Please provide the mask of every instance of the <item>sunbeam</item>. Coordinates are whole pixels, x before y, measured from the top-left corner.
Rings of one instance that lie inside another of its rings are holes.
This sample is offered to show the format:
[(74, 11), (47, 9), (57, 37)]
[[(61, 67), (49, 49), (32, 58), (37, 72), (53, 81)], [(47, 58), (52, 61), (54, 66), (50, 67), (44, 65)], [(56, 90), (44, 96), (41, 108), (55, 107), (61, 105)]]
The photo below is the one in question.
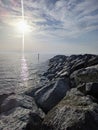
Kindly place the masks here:
[[(23, 0), (21, 0), (21, 4), (22, 16), (22, 20), (24, 24), (24, 5)], [(22, 50), (24, 56), (24, 28), (22, 31)]]

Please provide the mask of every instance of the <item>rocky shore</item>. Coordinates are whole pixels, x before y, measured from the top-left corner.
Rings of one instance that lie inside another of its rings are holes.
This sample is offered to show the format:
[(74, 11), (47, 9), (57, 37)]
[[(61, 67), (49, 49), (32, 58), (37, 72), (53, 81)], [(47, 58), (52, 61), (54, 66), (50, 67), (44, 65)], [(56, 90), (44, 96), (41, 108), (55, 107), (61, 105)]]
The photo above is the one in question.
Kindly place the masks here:
[[(18, 119), (16, 120), (11, 122), (10, 119), (5, 120), (5, 117), (3, 121), (4, 122), (8, 125), (8, 122), (13, 125), (9, 128), (5, 127), (4, 128), (2, 123), (2, 130), (98, 130), (98, 56), (96, 55), (86, 54), (84, 55), (72, 55), (70, 56), (58, 55), (50, 59), (49, 61), (47, 70), (44, 72), (39, 73), (39, 80), (38, 85), (37, 83), (35, 87), (33, 87), (21, 95), (16, 95), (12, 92), (4, 94), (0, 94), (0, 112), (2, 116), (0, 118), (3, 118), (4, 114), (6, 114), (6, 116), (12, 114), (13, 119)], [(18, 125), (19, 124), (18, 128), (16, 127), (18, 121)], [(19, 115), (19, 117), (15, 117)], [(14, 122), (16, 122), (16, 126), (15, 123)], [(16, 114), (19, 113), (21, 114)]]
[(34, 98), (35, 102), (40, 109), (45, 113), (45, 117), (41, 117), (38, 113), (35, 113), (31, 112), (29, 116), (29, 120), (25, 128), (25, 130), (73, 130), (98, 130), (98, 56), (96, 55), (84, 54), (86, 55), (72, 55), (70, 56), (58, 55), (49, 60), (49, 66), (47, 71), (41, 75), (40, 81), (40, 85), (39, 85), (34, 89), (27, 91), (26, 94)]

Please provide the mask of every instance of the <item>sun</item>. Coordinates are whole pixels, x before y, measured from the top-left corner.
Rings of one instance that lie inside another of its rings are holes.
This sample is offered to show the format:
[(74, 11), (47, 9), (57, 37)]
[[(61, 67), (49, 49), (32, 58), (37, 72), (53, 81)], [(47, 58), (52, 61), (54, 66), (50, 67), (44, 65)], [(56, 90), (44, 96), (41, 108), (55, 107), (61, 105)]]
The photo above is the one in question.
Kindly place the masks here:
[(27, 22), (28, 21), (22, 20), (20, 20), (17, 24), (17, 26), (16, 26), (19, 32), (22, 33), (27, 33), (29, 30), (29, 26)]

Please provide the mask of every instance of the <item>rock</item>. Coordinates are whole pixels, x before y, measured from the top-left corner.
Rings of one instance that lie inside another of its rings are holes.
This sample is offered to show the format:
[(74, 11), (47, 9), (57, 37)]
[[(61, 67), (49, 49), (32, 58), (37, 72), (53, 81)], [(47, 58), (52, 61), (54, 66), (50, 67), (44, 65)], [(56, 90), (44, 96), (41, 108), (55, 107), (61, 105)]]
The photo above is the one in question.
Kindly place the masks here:
[(34, 95), (35, 101), (40, 108), (46, 113), (60, 101), (66, 94), (66, 93), (69, 89), (70, 88), (69, 84), (69, 80), (67, 77), (66, 79), (62, 78), (57, 80), (55, 84), (53, 83), (49, 85), (42, 88), (35, 92), (35, 97)]
[(4, 100), (9, 96), (15, 93), (12, 92), (8, 92), (4, 93), (5, 92), (0, 92), (0, 106)]
[(51, 80), (55, 77), (55, 74), (48, 74), (47, 77), (50, 81)]
[(90, 95), (93, 96), (93, 97), (98, 99), (98, 82), (90, 82), (88, 83), (83, 83), (79, 85), (78, 85), (77, 89), (86, 95)]
[(83, 84), (79, 84), (77, 87), (78, 90), (86, 95), (86, 83), (81, 83)]
[(34, 88), (32, 88), (29, 89), (24, 93), (29, 96), (34, 97), (34, 93), (38, 90), (42, 88), (42, 86)]
[(98, 56), (96, 55), (86, 54), (84, 55), (72, 55), (67, 58), (67, 63), (69, 64), (66, 66), (70, 68), (70, 73), (72, 73), (77, 70), (88, 67), (98, 64)]
[(57, 79), (55, 78), (70, 76), (70, 74), (71, 74), (75, 71), (80, 70), (78, 69), (83, 69), (87, 67), (89, 67), (93, 65), (97, 65), (98, 63), (98, 56), (96, 55), (86, 54), (84, 55), (72, 55), (70, 56), (58, 55), (54, 57), (49, 60), (49, 67), (47, 71), (48, 72), (46, 72), (42, 75), (45, 76), (49, 79), (52, 80), (53, 78)]
[(2, 110), (0, 116), (0, 130), (22, 130), (23, 127), (24, 129), (29, 119), (29, 115), (30, 111), (33, 113), (39, 114), (38, 115), (42, 118), (44, 118), (45, 114), (41, 109), (39, 109), (35, 103), (34, 99), (31, 97), (23, 94), (20, 94), (16, 95), (12, 95), (5, 99), (1, 105)]
[(4, 100), (10, 95), (7, 94), (1, 94), (0, 97), (0, 106)]
[(69, 75), (69, 74), (66, 70), (65, 72), (60, 74), (60, 77), (68, 77)]
[(92, 58), (89, 58), (88, 61), (88, 66), (92, 66), (98, 64), (98, 56), (92, 55)]
[(20, 107), (16, 107), (15, 109), (11, 109), (10, 112), (5, 113), (7, 114), (1, 114), (0, 117), (0, 130), (22, 130), (22, 128), (26, 126), (27, 122), (28, 122), (29, 116), (28, 116), (30, 111), (31, 110)]
[(96, 66), (93, 66), (81, 69), (76, 71), (71, 74), (70, 78), (75, 80), (75, 81), (77, 85), (81, 83), (95, 82), (98, 82), (98, 65), (94, 65)]
[(19, 107), (26, 108), (24, 109), (29, 109), (35, 112), (36, 111), (38, 111), (38, 108), (36, 104), (35, 103), (34, 99), (32, 97), (25, 95), (12, 95), (10, 96), (4, 100), (2, 104), (1, 105), (1, 113), (5, 112), (5, 113), (9, 111), (14, 108)]
[(41, 125), (43, 120), (38, 114), (34, 113), (30, 113), (29, 116), (29, 120), (26, 126), (25, 130), (41, 130)]
[(61, 62), (65, 61), (67, 57), (64, 55), (59, 55), (55, 56), (49, 60), (50, 64), (55, 61), (60, 63)]
[(1, 106), (1, 113), (6, 112), (18, 106), (18, 104), (17, 100), (14, 96), (10, 96), (5, 100), (4, 101)]
[(75, 88), (73, 89), (67, 93), (67, 95), (63, 98), (61, 102), (51, 110), (49, 111), (44, 120), (42, 124), (42, 130), (74, 130), (98, 130), (98, 105), (92, 101), (92, 99), (90, 97), (84, 96), (84, 94), (80, 92)]
[(2, 106), (3, 102), (10, 96), (14, 94), (15, 93), (7, 91), (6, 93), (5, 93), (1, 91), (0, 94), (0, 114), (1, 114), (3, 109)]
[(92, 83), (87, 83), (86, 86), (86, 94), (88, 94), (98, 99), (98, 82), (96, 83), (90, 82)]

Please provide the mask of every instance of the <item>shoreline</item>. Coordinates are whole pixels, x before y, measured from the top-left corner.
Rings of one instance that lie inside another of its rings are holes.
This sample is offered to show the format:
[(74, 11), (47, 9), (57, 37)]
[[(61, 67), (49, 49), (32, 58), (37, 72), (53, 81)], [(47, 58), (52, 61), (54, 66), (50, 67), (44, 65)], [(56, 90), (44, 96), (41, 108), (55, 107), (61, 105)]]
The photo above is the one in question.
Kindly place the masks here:
[[(96, 125), (94, 128), (93, 123), (98, 123), (94, 118), (96, 117), (95, 116), (91, 117), (91, 112), (97, 110), (98, 106), (97, 102), (98, 98), (97, 96), (98, 92), (97, 85), (98, 87), (98, 55), (86, 54), (82, 55), (73, 55), (69, 56), (61, 55), (54, 56), (53, 58), (49, 59), (48, 66), (44, 66), (45, 64), (41, 67), (37, 75), (39, 78), (38, 84), (33, 88), (31, 88), (21, 95), (15, 95), (14, 93), (2, 94), (1, 95), (3, 98), (0, 105), (3, 107), (1, 108), (0, 108), (2, 115), (0, 117), (3, 121), (7, 122), (5, 127), (4, 125), (3, 127), (3, 123), (1, 128), (6, 127), (2, 130), (7, 130), (8, 124), (10, 130), (14, 130), (15, 129), (20, 130), (24, 129), (25, 130), (59, 130), (67, 130), (69, 127), (69, 130), (83, 130), (87, 129), (92, 130), (92, 129), (97, 130), (98, 126)], [(89, 123), (88, 117), (84, 118), (86, 116), (87, 112), (89, 112), (90, 122), (94, 119), (94, 122), (90, 124), (92, 125), (90, 127), (86, 124), (84, 123), (84, 127), (82, 127), (83, 125), (82, 121), (84, 122), (88, 122)], [(17, 120), (13, 120), (13, 122), (10, 121), (14, 118), (15, 118), (16, 114), (18, 115), (20, 112), (20, 115)], [(15, 122), (19, 125), (17, 128), (13, 126)], [(96, 111), (96, 115), (97, 117), (97, 113)], [(6, 119), (4, 117), (5, 115)], [(12, 116), (13, 118), (10, 117)]]

